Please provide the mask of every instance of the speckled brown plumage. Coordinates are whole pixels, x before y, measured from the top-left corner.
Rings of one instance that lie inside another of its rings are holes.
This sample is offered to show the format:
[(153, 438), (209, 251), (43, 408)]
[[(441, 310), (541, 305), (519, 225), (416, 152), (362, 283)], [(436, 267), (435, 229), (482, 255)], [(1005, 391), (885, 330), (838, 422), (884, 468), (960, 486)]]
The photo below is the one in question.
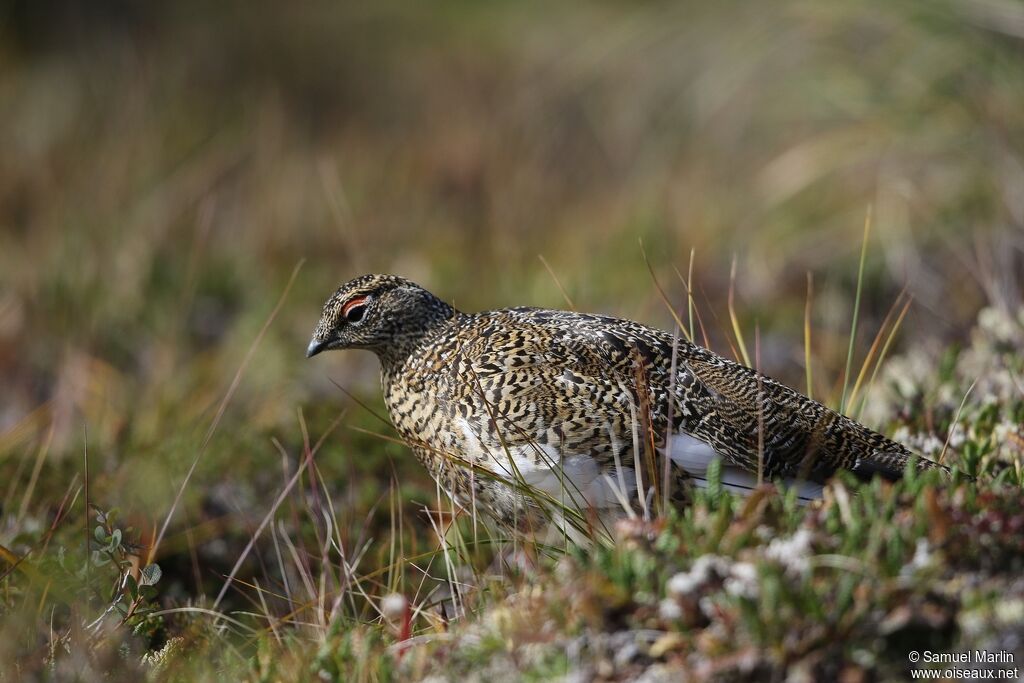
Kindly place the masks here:
[[(610, 509), (636, 497), (638, 463), (643, 491), (652, 479), (635, 454), (652, 440), (658, 452), (669, 454), (675, 476), (702, 475), (700, 460), (719, 454), (727, 466), (767, 478), (821, 483), (841, 468), (863, 477), (900, 478), (912, 454), (905, 447), (767, 377), (663, 331), (612, 317), (532, 308), (518, 308), (463, 314), (417, 285), (395, 276), (367, 275), (348, 282), (327, 300), (307, 354), (335, 348), (366, 348), (381, 357), (383, 394), (392, 422), (420, 460), (460, 504), (478, 506), (504, 522), (528, 517), (537, 500), (501, 480), (528, 483), (555, 497), (567, 490), (575, 503)], [(919, 458), (919, 469), (937, 466)]]

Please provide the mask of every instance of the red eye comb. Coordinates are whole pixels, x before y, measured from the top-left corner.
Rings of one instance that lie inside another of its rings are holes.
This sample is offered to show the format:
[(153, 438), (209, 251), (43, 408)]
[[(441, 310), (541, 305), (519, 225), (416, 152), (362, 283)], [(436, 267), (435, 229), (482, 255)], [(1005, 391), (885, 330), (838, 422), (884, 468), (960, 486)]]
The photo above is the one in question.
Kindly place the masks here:
[(342, 310), (342, 316), (346, 316), (352, 308), (365, 304), (368, 299), (368, 296), (361, 296), (352, 299), (345, 303)]

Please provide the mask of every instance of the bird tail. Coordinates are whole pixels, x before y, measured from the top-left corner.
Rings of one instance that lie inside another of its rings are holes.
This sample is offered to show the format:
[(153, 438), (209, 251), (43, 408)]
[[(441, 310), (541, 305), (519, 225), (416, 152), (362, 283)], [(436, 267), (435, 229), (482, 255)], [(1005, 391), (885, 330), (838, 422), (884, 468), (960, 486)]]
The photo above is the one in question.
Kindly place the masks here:
[(916, 458), (915, 467), (918, 472), (936, 469), (948, 476), (952, 473), (949, 468), (942, 464), (907, 452), (878, 451), (868, 458), (859, 458), (849, 470), (858, 477), (865, 480), (878, 476), (894, 481), (902, 478), (909, 463)]

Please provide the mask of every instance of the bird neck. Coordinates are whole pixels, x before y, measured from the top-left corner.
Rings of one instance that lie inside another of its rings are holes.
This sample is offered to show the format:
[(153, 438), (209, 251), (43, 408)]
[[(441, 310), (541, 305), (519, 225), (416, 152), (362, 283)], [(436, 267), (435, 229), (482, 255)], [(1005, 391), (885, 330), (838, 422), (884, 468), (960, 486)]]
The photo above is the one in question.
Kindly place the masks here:
[(459, 313), (456, 309), (423, 289), (416, 293), (419, 300), (404, 309), (406, 313), (394, 321), (394, 330), (390, 336), (387, 344), (375, 350), (380, 358), (385, 370), (401, 367), (410, 356), (418, 353), (421, 347), (446, 328)]

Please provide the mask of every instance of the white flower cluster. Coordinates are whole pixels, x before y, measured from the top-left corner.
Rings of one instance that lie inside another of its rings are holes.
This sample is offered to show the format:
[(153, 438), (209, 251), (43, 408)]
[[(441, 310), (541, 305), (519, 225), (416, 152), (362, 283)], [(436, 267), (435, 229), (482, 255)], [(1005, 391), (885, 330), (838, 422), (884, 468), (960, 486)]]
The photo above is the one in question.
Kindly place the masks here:
[[(992, 438), (997, 452), (1020, 453), (1024, 444), (1024, 428), (1015, 419), (1015, 410), (1024, 398), (1024, 308), (1014, 315), (1001, 308), (991, 307), (981, 311), (969, 345), (957, 356), (951, 377), (940, 380), (938, 363), (943, 351), (936, 347), (920, 347), (887, 361), (866, 403), (864, 418), (869, 424), (881, 425), (891, 420), (893, 416), (922, 401), (932, 413), (952, 419), (959, 414), (960, 419), (948, 435), (944, 433), (914, 432), (905, 426), (897, 429), (894, 438), (926, 456), (937, 457), (944, 449), (956, 451), (967, 442)], [(996, 421), (990, 432), (979, 433), (976, 418), (986, 411), (995, 410)]]
[(380, 611), (383, 616), (392, 621), (397, 621), (404, 617), (408, 606), (408, 601), (405, 596), (399, 593), (391, 593), (382, 599), (380, 605)]
[(811, 531), (805, 528), (800, 528), (791, 537), (773, 539), (765, 552), (766, 557), (779, 563), (789, 572), (801, 575), (805, 575), (810, 569), (811, 543), (813, 538)]
[(754, 564), (714, 555), (705, 555), (698, 558), (689, 571), (677, 573), (670, 578), (666, 585), (667, 596), (659, 605), (659, 615), (666, 620), (676, 620), (683, 616), (682, 601), (686, 600), (695, 602), (709, 619), (714, 613), (714, 604), (704, 593), (721, 585), (729, 595), (751, 599), (757, 598), (759, 592), (757, 568)]
[(923, 537), (916, 540), (915, 551), (911, 561), (902, 567), (900, 573), (904, 578), (912, 578), (919, 571), (927, 568), (933, 565), (935, 559), (928, 539)]

